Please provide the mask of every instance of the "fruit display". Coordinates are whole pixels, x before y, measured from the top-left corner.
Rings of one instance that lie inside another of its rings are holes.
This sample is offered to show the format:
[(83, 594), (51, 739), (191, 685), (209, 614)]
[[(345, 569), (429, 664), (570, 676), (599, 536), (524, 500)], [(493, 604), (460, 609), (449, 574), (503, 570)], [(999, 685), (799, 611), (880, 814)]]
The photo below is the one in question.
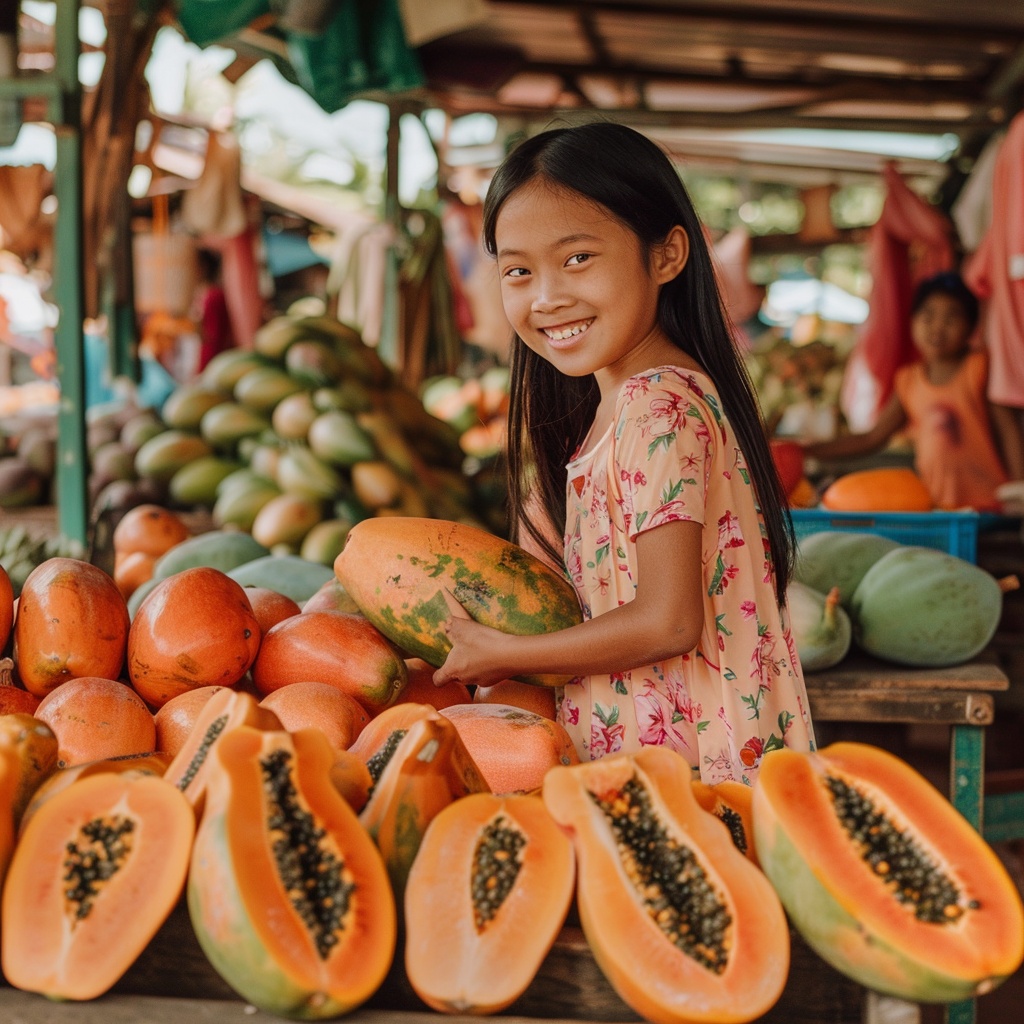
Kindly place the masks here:
[(504, 528), (502, 502), (483, 501), (463, 469), (466, 457), (455, 429), (426, 410), (419, 397), (398, 383), (372, 347), (365, 345), (356, 331), (331, 317), (282, 315), (266, 323), (255, 335), (253, 350), (234, 349), (217, 354), (195, 380), (178, 388), (165, 402), (158, 425), (132, 453), (130, 477), (159, 492), (170, 507), (210, 509), (216, 525), (245, 531), (267, 549), (331, 565), (353, 523), (372, 516), (433, 516)]
[(793, 635), (804, 669), (810, 671), (833, 667), (854, 647), (889, 662), (914, 667), (946, 667), (962, 664), (979, 654), (991, 642), (1001, 619), (1004, 593), (1020, 587), (1015, 575), (999, 579), (973, 563), (933, 548), (899, 543), (884, 537), (852, 531), (819, 531), (800, 538), (793, 582), (788, 594)]
[[(0, 899), (0, 961), (9, 984), (56, 1000), (92, 1000), (117, 985), (186, 895), (175, 926), (192, 928), (212, 974), (253, 1007), (285, 1018), (324, 1019), (346, 1014), (370, 1000), (417, 998), (439, 1012), (489, 1014), (510, 1006), (531, 985), (574, 906), (596, 964), (625, 1003), (648, 1020), (673, 1024), (756, 1021), (778, 1000), (789, 977), (790, 925), (827, 962), (865, 986), (919, 1001), (953, 1001), (997, 985), (1024, 960), (1024, 908), (1010, 878), (977, 832), (907, 764), (875, 748), (833, 746), (819, 753), (769, 752), (753, 790), (735, 782), (704, 786), (681, 755), (661, 746), (582, 763), (557, 720), (529, 707), (528, 684), (489, 687), (510, 703), (479, 699), (465, 685), (429, 690), (432, 668), (357, 611), (301, 603), (263, 586), (245, 587), (217, 566), (185, 564), (157, 580), (126, 630), (127, 603), (111, 576), (81, 560), (55, 558), (27, 586), (3, 654), (18, 642), (1, 689), (37, 700), (36, 713), (0, 713), (0, 875), (9, 874)], [(386, 582), (403, 535), (413, 591), (421, 595), (433, 564), (436, 586), (453, 586), (445, 613), (489, 607), (484, 583), (500, 571), (522, 617), (550, 615), (556, 588), (504, 541), (500, 570), (491, 540), (474, 549), (476, 529), (444, 521), (452, 561), (441, 563), (424, 524), (413, 522), (361, 566), (367, 595)], [(136, 543), (167, 526), (165, 517), (140, 512), (121, 534)], [(907, 898), (898, 882), (908, 869), (925, 874), (928, 891)], [(39, 623), (33, 607), (72, 624), (77, 640)], [(38, 675), (47, 649), (68, 678)], [(42, 696), (29, 694), (21, 666)]]

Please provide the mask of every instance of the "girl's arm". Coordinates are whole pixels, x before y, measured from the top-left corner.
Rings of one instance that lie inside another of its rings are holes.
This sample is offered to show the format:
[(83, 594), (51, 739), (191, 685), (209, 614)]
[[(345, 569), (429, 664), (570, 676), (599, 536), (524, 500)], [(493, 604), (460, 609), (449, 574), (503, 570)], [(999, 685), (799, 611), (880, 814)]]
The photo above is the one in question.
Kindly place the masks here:
[(704, 623), (701, 523), (679, 521), (664, 524), (641, 533), (637, 540), (638, 579), (635, 599), (581, 624), (553, 633), (527, 637), (511, 636), (464, 618), (454, 618), (448, 629), (454, 646), (432, 679), (437, 686), (457, 679), (465, 684), (487, 685), (520, 674), (562, 674), (570, 676), (619, 672), (667, 659), (694, 650), (701, 636)]
[(879, 450), (906, 422), (906, 415), (899, 398), (893, 394), (880, 414), (874, 426), (867, 432), (847, 435), (833, 440), (803, 444), (805, 454), (814, 458), (828, 460), (867, 455)]
[(997, 443), (1009, 476), (1011, 480), (1024, 480), (1024, 433), (1021, 426), (1022, 410), (997, 404), (990, 404), (991, 418)]

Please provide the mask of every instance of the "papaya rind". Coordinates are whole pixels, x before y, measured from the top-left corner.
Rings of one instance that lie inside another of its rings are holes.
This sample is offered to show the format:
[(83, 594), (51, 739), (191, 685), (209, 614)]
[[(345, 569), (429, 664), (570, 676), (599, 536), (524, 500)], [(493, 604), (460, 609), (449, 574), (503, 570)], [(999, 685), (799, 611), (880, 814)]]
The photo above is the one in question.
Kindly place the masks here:
[(755, 837), (762, 868), (772, 883), (792, 923), (810, 947), (833, 967), (860, 984), (879, 993), (919, 1003), (957, 1002), (990, 991), (1004, 980), (1005, 976), (979, 979), (954, 978), (927, 965), (928, 948), (916, 949), (917, 955), (902, 951), (865, 929), (862, 921), (839, 903), (809, 867), (783, 828), (777, 823), (768, 824), (755, 812)]

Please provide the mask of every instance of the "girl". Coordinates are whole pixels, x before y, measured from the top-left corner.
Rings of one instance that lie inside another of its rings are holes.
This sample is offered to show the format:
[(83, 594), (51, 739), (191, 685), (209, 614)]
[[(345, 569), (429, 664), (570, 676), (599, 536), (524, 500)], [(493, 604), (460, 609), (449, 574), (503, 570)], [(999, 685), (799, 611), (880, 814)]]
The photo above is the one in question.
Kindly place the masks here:
[[(483, 209), (485, 244), (497, 261), (505, 312), (514, 329), (509, 427), (509, 488), (513, 538), (563, 564), (582, 602), (584, 623), (542, 636), (512, 637), (460, 618), (451, 624), (452, 651), (433, 679), (439, 686), (452, 679), (484, 685), (523, 672), (540, 671), (580, 676), (565, 688), (558, 716), (584, 759), (661, 743), (678, 750), (705, 781), (754, 780), (763, 754), (782, 745), (809, 750), (813, 742), (801, 669), (788, 627), (785, 595), (792, 562), (791, 528), (751, 388), (734, 349), (700, 224), (675, 168), (656, 145), (624, 125), (597, 123), (545, 132), (520, 145), (497, 170)], [(556, 549), (553, 524), (564, 530), (564, 543)]]
[(968, 348), (979, 317), (978, 300), (956, 272), (943, 272), (919, 283), (911, 303), (911, 336), (920, 360), (896, 372), (893, 393), (871, 430), (830, 441), (804, 444), (805, 453), (818, 459), (839, 459), (876, 452), (898, 431), (908, 425), (915, 449), (915, 467), (938, 509), (974, 508), (979, 511), (1000, 511), (998, 489), (1010, 479), (1008, 468), (1016, 480), (1024, 476), (1024, 448), (1016, 421), (987, 402), (988, 354)]

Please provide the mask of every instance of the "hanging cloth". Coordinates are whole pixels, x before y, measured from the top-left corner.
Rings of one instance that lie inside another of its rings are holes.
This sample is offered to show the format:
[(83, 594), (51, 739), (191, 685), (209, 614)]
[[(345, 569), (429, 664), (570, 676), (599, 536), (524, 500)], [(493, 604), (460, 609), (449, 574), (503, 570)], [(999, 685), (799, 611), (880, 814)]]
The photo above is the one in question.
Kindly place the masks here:
[(1024, 114), (1018, 114), (1013, 120), (998, 153), (993, 176), (991, 224), (978, 249), (965, 268), (964, 279), (980, 298), (988, 300), (984, 326), (984, 335), (990, 358), (988, 399), (997, 404), (1024, 409)]
[(185, 228), (195, 234), (225, 239), (241, 234), (248, 226), (240, 182), (241, 172), (241, 149), (234, 134), (210, 131), (208, 137), (204, 168), (197, 182), (186, 191), (182, 200), (181, 215)]
[(990, 137), (976, 160), (970, 173), (951, 207), (950, 212), (964, 250), (970, 252), (976, 251), (991, 223), (993, 182), (996, 160), (1006, 133), (1002, 130)]
[[(851, 356), (843, 386), (843, 408), (854, 429), (867, 430), (891, 395), (896, 370), (917, 359), (910, 332), (910, 309), (915, 286), (923, 279), (953, 266), (952, 224), (944, 214), (929, 205), (907, 186), (891, 161), (882, 170), (887, 192), (880, 217), (870, 231), (867, 257), (872, 279), (869, 313)], [(869, 408), (865, 407), (868, 394), (870, 398)]]

